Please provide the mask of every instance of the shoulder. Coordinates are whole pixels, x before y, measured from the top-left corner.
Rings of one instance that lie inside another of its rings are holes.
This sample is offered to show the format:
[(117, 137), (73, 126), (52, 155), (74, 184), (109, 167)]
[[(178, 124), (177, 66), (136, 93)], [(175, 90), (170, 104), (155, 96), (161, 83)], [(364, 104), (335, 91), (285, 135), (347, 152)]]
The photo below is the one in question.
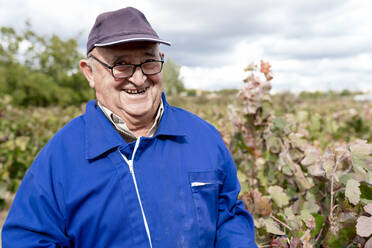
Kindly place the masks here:
[(84, 125), (85, 127), (83, 115), (75, 118), (69, 122), (58, 131), (54, 135), (41, 150), (37, 156), (34, 162), (30, 168), (30, 170), (35, 172), (41, 169), (41, 168), (46, 169), (46, 167), (56, 167), (61, 161), (61, 163), (69, 157), (71, 151), (81, 152), (84, 146)]
[(178, 107), (170, 106), (169, 105), (170, 109), (169, 109), (175, 116), (179, 124), (182, 128), (184, 130), (188, 133), (205, 133), (205, 134), (214, 136), (219, 139), (220, 135), (217, 129), (210, 123), (203, 119), (197, 115), (187, 110)]
[(231, 155), (218, 130), (214, 126), (198, 116), (186, 110), (176, 107), (171, 106), (169, 110), (170, 114), (172, 114), (178, 129), (183, 131), (185, 139), (184, 153), (189, 154), (185, 156), (190, 160), (196, 159), (194, 163), (190, 163), (190, 169), (198, 171), (215, 169), (223, 171), (229, 170), (232, 164)]
[(193, 113), (184, 109), (172, 106), (170, 106), (169, 112), (174, 116), (175, 122), (178, 127), (184, 134), (189, 143), (201, 149), (209, 149), (211, 152), (214, 151), (219, 153), (224, 150), (226, 146), (218, 130), (210, 123)]
[(73, 119), (64, 126), (59, 130), (58, 130), (48, 143), (47, 142), (46, 148), (50, 146), (55, 147), (53, 148), (60, 146), (76, 146), (78, 142), (79, 143), (84, 141), (85, 131), (85, 123), (84, 114)]

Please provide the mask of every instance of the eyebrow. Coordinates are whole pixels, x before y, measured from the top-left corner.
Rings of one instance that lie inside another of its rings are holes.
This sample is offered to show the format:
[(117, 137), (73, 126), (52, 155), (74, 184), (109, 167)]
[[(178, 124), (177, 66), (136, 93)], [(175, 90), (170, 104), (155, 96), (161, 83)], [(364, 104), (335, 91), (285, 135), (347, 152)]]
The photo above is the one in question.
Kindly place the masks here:
[[(115, 56), (109, 61), (113, 64), (114, 64), (128, 57), (128, 55), (118, 55), (120, 56)], [(143, 55), (145, 56), (152, 57), (156, 57), (154, 52), (152, 51), (145, 51)]]
[(110, 63), (111, 61), (111, 64), (115, 64), (119, 61), (124, 59), (128, 56), (124, 55), (119, 55), (121, 56), (115, 56), (111, 59)]
[(155, 53), (151, 51), (150, 53), (150, 51), (146, 51), (145, 54), (146, 56), (155, 57)]

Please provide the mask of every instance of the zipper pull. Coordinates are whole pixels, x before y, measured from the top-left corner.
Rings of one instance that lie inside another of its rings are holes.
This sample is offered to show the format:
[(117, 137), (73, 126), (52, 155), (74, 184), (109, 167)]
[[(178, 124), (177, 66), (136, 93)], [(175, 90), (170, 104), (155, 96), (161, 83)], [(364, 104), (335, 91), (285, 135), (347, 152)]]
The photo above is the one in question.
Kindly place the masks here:
[(129, 168), (131, 174), (134, 174), (133, 163), (133, 162), (134, 161), (131, 160), (127, 161)]

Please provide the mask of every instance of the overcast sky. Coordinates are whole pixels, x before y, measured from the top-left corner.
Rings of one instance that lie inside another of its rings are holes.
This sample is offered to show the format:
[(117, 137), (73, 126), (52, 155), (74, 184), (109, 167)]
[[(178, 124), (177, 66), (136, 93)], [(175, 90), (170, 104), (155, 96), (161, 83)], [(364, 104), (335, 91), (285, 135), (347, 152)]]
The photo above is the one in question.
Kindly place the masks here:
[(30, 20), (35, 30), (40, 34), (56, 34), (63, 38), (78, 37), (82, 52), (84, 52), (88, 33), (98, 14), (128, 6), (136, 7), (143, 12), (161, 38), (173, 42), (171, 47), (161, 46), (167, 57), (172, 59), (181, 66), (181, 74), (186, 87), (212, 90), (224, 88), (236, 88), (242, 86), (242, 80), (248, 75), (242, 71), (251, 62), (258, 63), (262, 59), (271, 63), (274, 74), (273, 87), (275, 91), (289, 90), (294, 92), (332, 89), (337, 90), (346, 89), (372, 91), (372, 1), (368, 0), (259, 0), (178, 0), (135, 0), (131, 1), (117, 0), (94, 0), (86, 1), (66, 0), (62, 1), (48, 0), (0, 0), (0, 26), (12, 26), (19, 30), (23, 28), (26, 19)]

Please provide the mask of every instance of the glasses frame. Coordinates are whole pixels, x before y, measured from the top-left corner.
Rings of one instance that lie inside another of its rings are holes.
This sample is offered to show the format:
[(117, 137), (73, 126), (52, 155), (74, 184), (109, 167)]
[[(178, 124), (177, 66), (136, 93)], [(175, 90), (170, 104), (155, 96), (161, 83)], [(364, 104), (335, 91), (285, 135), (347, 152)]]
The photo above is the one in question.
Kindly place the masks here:
[[(155, 75), (161, 72), (163, 67), (164, 61), (163, 59), (159, 60), (156, 60), (146, 61), (142, 63), (138, 64), (116, 64), (112, 65), (112, 66), (102, 61), (93, 55), (89, 53), (88, 58), (92, 58), (98, 62), (102, 65), (110, 70), (113, 77), (113, 78), (118, 79), (123, 79), (132, 77), (135, 72), (137, 67), (140, 67), (141, 71), (142, 71), (143, 75), (150, 76)], [(133, 66), (133, 69), (131, 75), (124, 77), (118, 77), (114, 75), (114, 71), (113, 71), (116, 66), (121, 66), (124, 65)], [(156, 73), (151, 73), (149, 74), (144, 72), (142, 66), (144, 64), (145, 64), (151, 62), (161, 62), (161, 64), (160, 71)], [(163, 58), (161, 54), (160, 53), (160, 58)]]

